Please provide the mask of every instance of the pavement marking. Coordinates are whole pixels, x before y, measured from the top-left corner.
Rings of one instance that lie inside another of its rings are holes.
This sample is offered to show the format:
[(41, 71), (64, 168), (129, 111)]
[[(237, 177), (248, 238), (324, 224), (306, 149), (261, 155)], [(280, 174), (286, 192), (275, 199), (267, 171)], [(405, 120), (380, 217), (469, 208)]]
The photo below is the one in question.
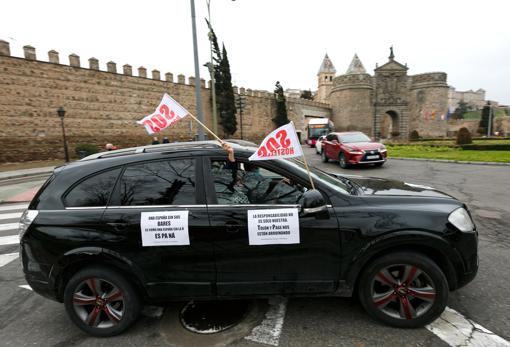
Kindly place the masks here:
[(495, 346), (510, 347), (510, 342), (504, 339), (487, 329), (469, 319), (465, 318), (463, 315), (448, 307), (446, 309), (438, 319), (425, 327), (451, 346), (464, 346), (468, 347)]
[(0, 214), (0, 220), (7, 219), (11, 219), (18, 218), (18, 219), (22, 216), (22, 212), (19, 212), (15, 213), (10, 213)]
[(11, 204), (3, 206), (4, 205), (0, 205), (0, 211), (18, 210), (23, 210), (28, 208), (29, 204), (25, 204), (25, 203), (23, 204)]
[(252, 329), (250, 335), (246, 336), (245, 339), (260, 343), (266, 344), (274, 346), (278, 346), (280, 336), (282, 331), (288, 298), (277, 297), (269, 299), (270, 307), (265, 315), (265, 319), (261, 323), (261, 324)]
[(19, 223), (9, 223), (7, 224), (0, 224), (0, 231), (17, 230), (18, 230), (19, 226)]
[(17, 235), (12, 235), (8, 236), (0, 237), (0, 246), (5, 245), (19, 244), (19, 236)]
[(10, 253), (6, 254), (0, 254), (0, 267), (2, 267), (5, 265), (18, 258), (19, 254), (20, 253)]
[(28, 285), (19, 285), (18, 287), (32, 291), (34, 290), (29, 286), (31, 285), (26, 284)]

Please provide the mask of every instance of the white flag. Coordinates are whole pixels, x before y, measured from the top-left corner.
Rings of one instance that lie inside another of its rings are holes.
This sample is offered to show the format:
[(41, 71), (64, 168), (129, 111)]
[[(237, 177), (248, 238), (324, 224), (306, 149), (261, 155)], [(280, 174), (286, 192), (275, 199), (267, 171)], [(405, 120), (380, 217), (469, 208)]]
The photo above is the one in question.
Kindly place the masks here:
[(267, 160), (279, 158), (288, 158), (302, 156), (303, 152), (296, 133), (293, 122), (291, 122), (275, 130), (265, 137), (262, 143), (255, 153), (249, 158), (250, 161), (261, 160)]
[(167, 94), (165, 93), (162, 99), (155, 112), (145, 117), (136, 123), (144, 125), (149, 135), (150, 134), (156, 133), (172, 125), (189, 114), (187, 110), (176, 101)]

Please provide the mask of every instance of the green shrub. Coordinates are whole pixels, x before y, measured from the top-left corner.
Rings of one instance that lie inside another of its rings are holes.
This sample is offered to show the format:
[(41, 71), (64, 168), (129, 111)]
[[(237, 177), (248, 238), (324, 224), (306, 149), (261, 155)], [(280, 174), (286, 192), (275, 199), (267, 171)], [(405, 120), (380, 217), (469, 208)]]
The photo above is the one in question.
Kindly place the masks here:
[(471, 134), (467, 128), (466, 127), (462, 127), (458, 132), (457, 135), (456, 144), (458, 145), (471, 144), (472, 142)]
[(420, 138), (419, 134), (417, 130), (414, 130), (410, 133), (409, 138), (412, 141), (416, 141), (420, 139)]
[(79, 156), (77, 157), (83, 158), (87, 156), (98, 152), (98, 148), (97, 146), (92, 144), (85, 143), (83, 144), (77, 144), (75, 148), (75, 153)]

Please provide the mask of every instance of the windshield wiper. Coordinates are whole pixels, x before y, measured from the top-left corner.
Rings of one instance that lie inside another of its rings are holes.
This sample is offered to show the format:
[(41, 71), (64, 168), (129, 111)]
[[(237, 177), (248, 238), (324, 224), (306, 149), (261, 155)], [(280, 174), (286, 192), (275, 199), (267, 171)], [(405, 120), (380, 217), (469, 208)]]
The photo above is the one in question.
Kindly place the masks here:
[(357, 184), (345, 177), (341, 176), (333, 176), (336, 178), (340, 180), (347, 185), (350, 194), (355, 195), (359, 195), (360, 189), (360, 188)]

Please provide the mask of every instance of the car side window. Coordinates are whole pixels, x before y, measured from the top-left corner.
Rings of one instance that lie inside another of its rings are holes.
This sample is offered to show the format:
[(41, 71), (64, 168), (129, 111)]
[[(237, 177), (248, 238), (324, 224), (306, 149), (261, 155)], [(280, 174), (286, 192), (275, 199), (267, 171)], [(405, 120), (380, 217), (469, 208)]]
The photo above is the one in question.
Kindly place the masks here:
[(95, 175), (84, 180), (75, 186), (64, 198), (64, 205), (67, 207), (96, 207), (106, 206), (114, 186), (120, 173), (121, 169), (117, 169), (111, 170)]
[(195, 181), (195, 159), (180, 159), (178, 160), (170, 160), (150, 162), (132, 165), (128, 165), (120, 181), (120, 205), (125, 206), (156, 205), (177, 205), (196, 204)]
[(336, 139), (336, 136), (332, 134), (331, 134), (327, 136), (326, 140), (330, 142)]
[(214, 160), (211, 165), (212, 169), (211, 171), (218, 204), (294, 204), (298, 203), (306, 189), (300, 185), (291, 181), (291, 180), (276, 173), (251, 163), (247, 163), (237, 162), (233, 163), (222, 160)]

